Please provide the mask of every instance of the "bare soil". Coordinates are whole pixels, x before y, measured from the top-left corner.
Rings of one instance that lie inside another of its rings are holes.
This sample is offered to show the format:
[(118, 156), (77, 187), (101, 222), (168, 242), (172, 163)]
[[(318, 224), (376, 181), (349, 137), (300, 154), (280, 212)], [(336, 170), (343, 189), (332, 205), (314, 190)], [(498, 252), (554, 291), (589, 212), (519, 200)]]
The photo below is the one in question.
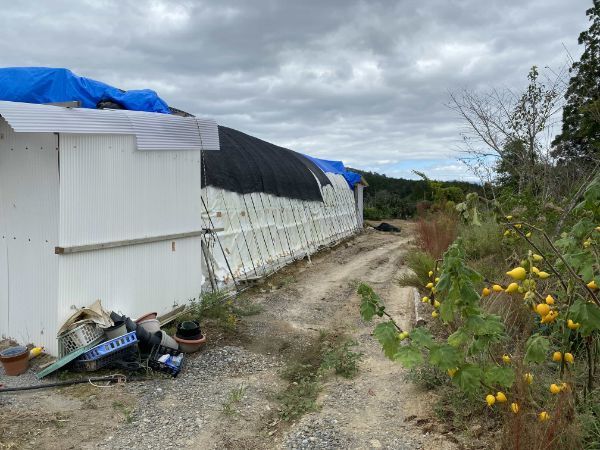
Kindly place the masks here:
[[(0, 448), (66, 449), (71, 448), (188, 448), (192, 449), (333, 448), (393, 448), (452, 449), (458, 446), (439, 433), (432, 407), (435, 399), (432, 393), (421, 390), (406, 380), (402, 368), (386, 359), (371, 334), (373, 326), (360, 320), (356, 281), (366, 281), (385, 299), (388, 311), (409, 331), (415, 320), (412, 288), (400, 288), (393, 280), (404, 270), (403, 259), (412, 237), (412, 224), (401, 221), (390, 221), (403, 229), (401, 233), (385, 233), (369, 229), (337, 247), (291, 265), (245, 294), (255, 304), (262, 305), (262, 312), (242, 319), (235, 334), (226, 334), (207, 328), (210, 345), (201, 352), (191, 356), (183, 373), (176, 379), (157, 379), (107, 388), (86, 384), (65, 388), (0, 394)], [(327, 379), (318, 400), (319, 409), (293, 422), (279, 420), (277, 395), (288, 383), (279, 376), (287, 362), (319, 336), (320, 331), (346, 334), (358, 342), (357, 350), (364, 354), (358, 375), (350, 380), (335, 376)], [(242, 399), (231, 401), (231, 393), (242, 387)], [(11, 380), (0, 373), (0, 382), (10, 386)]]

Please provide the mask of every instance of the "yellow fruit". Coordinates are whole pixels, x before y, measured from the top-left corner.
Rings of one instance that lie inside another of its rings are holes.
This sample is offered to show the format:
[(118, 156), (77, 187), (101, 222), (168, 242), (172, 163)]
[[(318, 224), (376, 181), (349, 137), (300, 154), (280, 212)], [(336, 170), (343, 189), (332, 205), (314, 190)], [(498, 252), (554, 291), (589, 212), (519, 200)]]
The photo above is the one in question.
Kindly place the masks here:
[(528, 384), (532, 384), (533, 380), (533, 375), (530, 373), (525, 373), (523, 377), (525, 382)]
[(546, 278), (550, 277), (550, 274), (544, 271), (541, 271), (537, 273), (537, 274), (540, 279), (548, 279)]
[(454, 376), (458, 369), (456, 368), (452, 369), (448, 369), (447, 372), (448, 374), (451, 378), (454, 377)]
[(486, 397), (486, 401), (489, 407), (493, 406), (496, 401), (496, 399), (494, 395), (488, 394)]
[(570, 363), (570, 364), (574, 363), (574, 357), (570, 352), (569, 354), (568, 352), (564, 354), (564, 358), (565, 362)]
[(434, 281), (437, 283), (438, 281), (439, 283), (440, 278), (438, 277), (436, 277)]
[(538, 267), (532, 266), (530, 270), (532, 273), (539, 274), (540, 270), (537, 268)]
[(489, 296), (491, 292), (489, 288), (485, 287), (484, 287), (482, 291), (482, 296), (485, 297)]
[(529, 238), (530, 236), (531, 238), (532, 233), (531, 232), (527, 232), (525, 236)]
[(434, 306), (435, 308), (439, 308), (441, 304), (439, 304), (441, 303), (437, 300), (434, 301)]
[(527, 272), (526, 271), (523, 267), (517, 267), (505, 273), (515, 280), (524, 280), (526, 277)]
[(558, 313), (555, 311), (550, 311), (548, 314), (542, 317), (541, 323), (550, 323), (554, 321), (558, 316)]
[(514, 293), (518, 291), (519, 287), (517, 283), (514, 282), (509, 284), (505, 291), (508, 293)]
[(546, 411), (543, 411), (539, 413), (538, 418), (540, 422), (544, 422), (548, 420), (549, 420), (550, 416), (549, 415)]
[(433, 288), (433, 286), (434, 286), (432, 282), (430, 282), (425, 286), (428, 290), (429, 289)]
[(507, 400), (507, 399), (504, 393), (499, 391), (497, 393), (495, 398), (497, 402), (502, 403), (506, 402)]
[(593, 280), (588, 283), (587, 282), (587, 287), (593, 290), (597, 290), (598, 288), (597, 284), (596, 284), (595, 280)]
[(595, 230), (598, 232), (600, 232), (600, 226), (596, 227), (595, 226)]
[(517, 414), (519, 412), (519, 408), (518, 403), (511, 403), (511, 409), (514, 414)]
[(509, 364), (511, 361), (511, 359), (509, 355), (505, 354), (502, 357), (503, 362), (507, 364)]
[(553, 305), (555, 302), (554, 298), (550, 295), (548, 295), (545, 300), (546, 304), (551, 305)]
[(503, 288), (499, 285), (496, 284), (492, 286), (492, 290), (495, 292), (502, 292), (503, 290)]
[(575, 330), (579, 328), (580, 327), (580, 323), (576, 323), (572, 321), (574, 320), (569, 319), (567, 323), (568, 328), (572, 330)]
[(507, 218), (505, 219), (509, 220), (509, 221), (513, 219), (513, 216), (512, 215), (509, 215), (505, 217)]
[(533, 254), (532, 257), (532, 259), (536, 262), (542, 261), (544, 259), (543, 256), (537, 254)]
[(428, 303), (430, 301), (429, 297), (425, 296), (422, 298), (422, 302), (424, 303)]
[(556, 384), (551, 384), (550, 387), (550, 392), (553, 394), (557, 394), (561, 392), (561, 388)]
[(522, 228), (522, 224), (515, 224), (514, 227), (518, 229)]
[(547, 315), (550, 311), (550, 306), (546, 304), (542, 303), (541, 303), (536, 306), (536, 312), (542, 317)]
[(31, 359), (36, 357), (40, 355), (43, 352), (44, 348), (42, 347), (35, 347), (30, 350), (30, 354), (29, 358)]
[(433, 271), (429, 271), (428, 274), (429, 277), (432, 277), (433, 275)]
[(437, 311), (433, 311), (431, 314), (433, 318), (437, 318), (439, 314), (438, 313)]
[(554, 352), (552, 356), (552, 360), (556, 362), (561, 362), (562, 360), (562, 353), (560, 352)]
[(506, 230), (503, 234), (504, 236), (508, 236), (512, 233), (511, 232), (510, 230)]

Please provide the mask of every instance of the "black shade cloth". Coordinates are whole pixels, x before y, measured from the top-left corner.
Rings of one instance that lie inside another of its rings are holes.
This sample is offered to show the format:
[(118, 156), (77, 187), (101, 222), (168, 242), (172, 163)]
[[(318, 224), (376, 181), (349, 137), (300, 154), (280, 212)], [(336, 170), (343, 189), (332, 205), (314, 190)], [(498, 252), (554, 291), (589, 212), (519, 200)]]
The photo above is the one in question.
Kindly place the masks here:
[(204, 151), (202, 155), (203, 161), (202, 186), (211, 186), (243, 194), (262, 192), (278, 196), (304, 200), (322, 201), (319, 183), (323, 186), (331, 183), (329, 179), (319, 167), (307, 158), (296, 152), (270, 143), (230, 128), (219, 126), (220, 151)]

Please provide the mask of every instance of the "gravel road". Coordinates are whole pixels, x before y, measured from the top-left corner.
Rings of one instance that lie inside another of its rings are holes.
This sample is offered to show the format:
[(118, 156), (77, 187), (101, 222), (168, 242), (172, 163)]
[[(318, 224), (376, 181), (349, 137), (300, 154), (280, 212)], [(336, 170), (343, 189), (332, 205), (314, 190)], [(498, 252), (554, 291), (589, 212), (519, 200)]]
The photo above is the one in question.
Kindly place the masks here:
[[(176, 379), (160, 378), (105, 388), (85, 384), (67, 388), (0, 395), (0, 448), (169, 449), (338, 449), (386, 448), (391, 449), (452, 449), (456, 447), (437, 433), (431, 423), (431, 394), (421, 391), (404, 379), (402, 369), (385, 358), (371, 335), (372, 325), (363, 323), (359, 318), (358, 301), (352, 282), (359, 280), (370, 283), (387, 302), (387, 308), (403, 327), (410, 328), (415, 316), (411, 290), (398, 287), (393, 280), (404, 268), (402, 262), (410, 237), (410, 224), (400, 223), (403, 229), (401, 235), (368, 230), (336, 248), (313, 256), (312, 262), (300, 261), (253, 290), (249, 300), (263, 307), (260, 314), (243, 318), (236, 335), (207, 335), (210, 342), (204, 350), (190, 357), (183, 372)], [(279, 421), (277, 395), (288, 383), (279, 376), (286, 362), (300, 348), (317, 337), (320, 330), (339, 331), (351, 336), (359, 343), (358, 350), (364, 354), (358, 375), (350, 380), (335, 377), (328, 379), (318, 400), (319, 410), (290, 423)], [(6, 377), (0, 368), (0, 382), (8, 386), (38, 383), (31, 373), (18, 378)]]

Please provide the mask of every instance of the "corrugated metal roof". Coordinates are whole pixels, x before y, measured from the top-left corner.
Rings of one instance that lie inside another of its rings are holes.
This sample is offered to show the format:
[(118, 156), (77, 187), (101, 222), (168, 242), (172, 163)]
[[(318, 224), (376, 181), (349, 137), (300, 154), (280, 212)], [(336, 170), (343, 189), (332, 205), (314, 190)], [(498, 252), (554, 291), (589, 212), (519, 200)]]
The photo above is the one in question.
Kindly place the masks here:
[(77, 134), (131, 134), (136, 136), (138, 150), (219, 150), (218, 128), (215, 120), (124, 110), (99, 110), (80, 108), (72, 108), (24, 103), (0, 101), (0, 114), (16, 132), (51, 132)]

